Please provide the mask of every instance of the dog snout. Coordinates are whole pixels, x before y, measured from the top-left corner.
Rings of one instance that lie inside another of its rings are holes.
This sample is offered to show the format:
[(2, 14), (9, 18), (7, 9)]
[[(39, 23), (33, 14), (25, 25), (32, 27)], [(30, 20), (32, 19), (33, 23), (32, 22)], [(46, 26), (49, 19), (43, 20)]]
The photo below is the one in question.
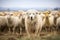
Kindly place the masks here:
[(33, 20), (32, 16), (31, 19), (32, 20)]

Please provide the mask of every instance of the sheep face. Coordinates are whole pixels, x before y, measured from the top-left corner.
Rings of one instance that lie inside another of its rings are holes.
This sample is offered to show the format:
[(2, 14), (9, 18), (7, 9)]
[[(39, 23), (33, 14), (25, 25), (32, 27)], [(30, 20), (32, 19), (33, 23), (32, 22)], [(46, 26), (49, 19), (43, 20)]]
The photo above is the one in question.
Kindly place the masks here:
[(7, 16), (6, 14), (7, 18), (9, 18), (14, 14), (7, 14)]
[(58, 15), (58, 11), (52, 11), (51, 14), (56, 18), (57, 18), (59, 14)]

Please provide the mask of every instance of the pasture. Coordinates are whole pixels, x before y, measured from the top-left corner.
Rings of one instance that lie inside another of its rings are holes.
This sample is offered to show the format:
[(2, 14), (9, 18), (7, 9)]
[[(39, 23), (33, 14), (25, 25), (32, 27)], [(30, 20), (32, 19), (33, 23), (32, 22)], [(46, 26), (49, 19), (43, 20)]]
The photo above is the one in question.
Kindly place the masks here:
[(0, 12), (0, 40), (60, 40), (60, 20), (59, 22), (60, 18), (60, 11), (46, 11), (40, 12), (42, 11), (33, 10), (29, 9), (31, 10), (24, 11), (20, 10), (22, 11), (17, 11), (7, 12), (9, 11), (5, 12)]

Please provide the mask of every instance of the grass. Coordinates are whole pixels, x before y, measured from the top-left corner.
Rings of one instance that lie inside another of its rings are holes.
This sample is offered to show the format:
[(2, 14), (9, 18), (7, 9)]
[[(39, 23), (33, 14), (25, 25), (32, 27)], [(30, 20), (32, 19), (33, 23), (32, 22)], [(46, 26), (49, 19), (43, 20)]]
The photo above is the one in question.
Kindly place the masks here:
[(57, 34), (55, 31), (54, 33), (46, 34), (48, 35), (37, 37), (39, 36), (34, 37), (30, 37), (26, 36), (20, 37), (18, 35), (18, 37), (14, 35), (4, 35), (0, 36), (0, 40), (60, 40), (60, 34)]

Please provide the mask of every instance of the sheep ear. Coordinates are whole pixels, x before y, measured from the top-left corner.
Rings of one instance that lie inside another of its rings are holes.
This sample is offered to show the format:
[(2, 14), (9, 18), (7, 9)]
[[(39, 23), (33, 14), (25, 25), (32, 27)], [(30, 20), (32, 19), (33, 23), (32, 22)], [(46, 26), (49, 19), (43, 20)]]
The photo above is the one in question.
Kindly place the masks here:
[(45, 12), (42, 13), (45, 15)]
[(20, 14), (16, 16), (18, 16), (18, 18), (20, 18)]
[(19, 18), (20, 20), (20, 15)]
[(29, 13), (26, 13), (27, 16)]
[(19, 14), (18, 16), (20, 19), (21, 15), (21, 14)]
[(26, 15), (26, 12), (23, 13)]

